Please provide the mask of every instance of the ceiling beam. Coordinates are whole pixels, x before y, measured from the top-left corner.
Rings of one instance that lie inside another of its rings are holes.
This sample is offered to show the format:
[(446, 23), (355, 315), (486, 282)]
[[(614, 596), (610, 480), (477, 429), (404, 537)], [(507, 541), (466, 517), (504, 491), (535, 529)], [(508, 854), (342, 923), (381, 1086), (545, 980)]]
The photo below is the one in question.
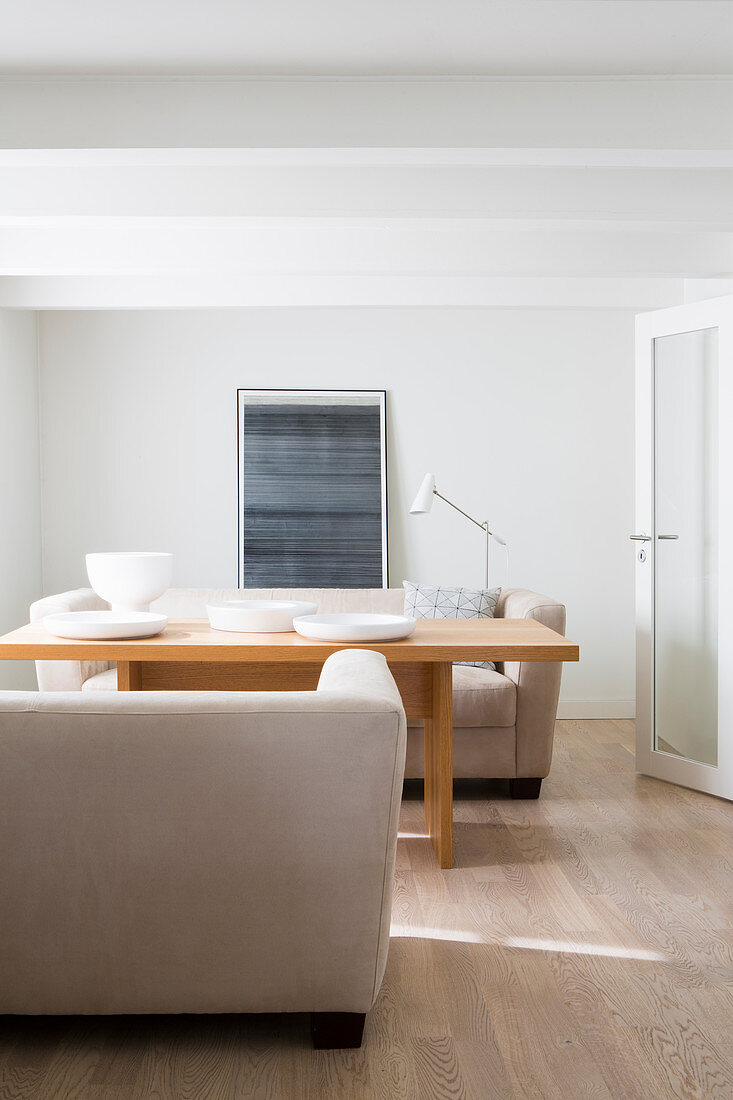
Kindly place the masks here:
[(70, 78), (0, 79), (0, 146), (9, 149), (250, 147), (303, 148), (515, 148), (703, 149), (720, 150), (730, 146), (730, 119), (733, 112), (733, 79), (693, 77), (518, 79), (399, 79), (307, 80)]
[(288, 167), (309, 166), (342, 167), (519, 166), (705, 169), (716, 168), (733, 168), (733, 148), (623, 148), (577, 147), (565, 148), (411, 147), (344, 147), (177, 148), (20, 148), (0, 149), (0, 167), (172, 167), (203, 166)]
[(472, 222), (461, 219), (267, 218), (145, 218), (87, 217), (0, 219), (0, 274), (96, 275), (118, 273), (207, 272), (273, 275), (385, 275), (525, 277), (708, 277), (726, 274), (733, 268), (733, 234), (720, 232), (620, 229), (557, 228)]
[(29, 276), (0, 277), (0, 308), (43, 310), (287, 308), (444, 308), (542, 310), (617, 310), (640, 311), (667, 307), (683, 300), (683, 281), (671, 278), (503, 278), (451, 276), (417, 276), (267, 275), (172, 273), (159, 275)]
[(226, 164), (86, 163), (15, 165), (0, 157), (0, 217), (65, 216), (224, 216), (364, 218), (443, 220), (447, 228), (451, 219), (481, 220), (498, 228), (501, 221), (530, 228), (552, 223), (574, 229), (582, 222), (614, 228), (661, 228), (666, 222), (669, 229), (733, 228), (733, 168), (589, 167), (562, 165), (439, 165), (383, 166)]

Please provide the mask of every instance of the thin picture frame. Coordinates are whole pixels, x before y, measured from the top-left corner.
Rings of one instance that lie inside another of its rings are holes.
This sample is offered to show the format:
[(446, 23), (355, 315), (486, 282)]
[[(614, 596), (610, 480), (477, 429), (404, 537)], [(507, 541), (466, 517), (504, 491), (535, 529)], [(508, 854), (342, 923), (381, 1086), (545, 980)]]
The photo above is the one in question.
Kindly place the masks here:
[[(268, 404), (270, 398), (272, 404), (288, 404), (310, 406), (321, 404), (352, 405), (372, 402), (379, 411), (381, 534), (381, 588), (389, 588), (387, 426), (387, 390), (350, 390), (237, 388), (237, 540), (238, 544), (237, 581), (238, 588), (245, 587), (245, 480), (244, 417), (248, 406)], [(277, 585), (273, 584), (260, 587), (296, 587), (296, 585)], [(362, 587), (359, 585), (340, 585), (344, 587)], [(315, 587), (303, 583), (300, 587)]]

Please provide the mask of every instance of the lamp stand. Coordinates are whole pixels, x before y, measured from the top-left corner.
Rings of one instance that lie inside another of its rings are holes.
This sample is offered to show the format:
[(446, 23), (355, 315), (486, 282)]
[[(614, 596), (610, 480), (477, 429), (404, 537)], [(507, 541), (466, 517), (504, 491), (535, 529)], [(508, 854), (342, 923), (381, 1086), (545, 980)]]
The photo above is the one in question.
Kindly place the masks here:
[(434, 495), (438, 497), (469, 520), (469, 521), (483, 530), (485, 534), (485, 586), (487, 590), (489, 586), (489, 568), (490, 542), (492, 534), (487, 520), (480, 522), (460, 508), (447, 498), (434, 489)]

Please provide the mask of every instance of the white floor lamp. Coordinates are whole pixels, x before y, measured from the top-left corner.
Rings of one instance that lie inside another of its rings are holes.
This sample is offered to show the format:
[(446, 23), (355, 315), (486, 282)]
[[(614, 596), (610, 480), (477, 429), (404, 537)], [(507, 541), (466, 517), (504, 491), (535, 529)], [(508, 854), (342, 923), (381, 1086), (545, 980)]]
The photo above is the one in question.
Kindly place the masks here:
[(410, 514), (424, 514), (431, 511), (433, 500), (436, 496), (462, 515), (472, 523), (483, 530), (485, 534), (485, 588), (489, 588), (489, 555), (491, 538), (506, 549), (507, 557), (507, 574), (508, 572), (508, 547), (506, 541), (490, 529), (488, 521), (479, 521), (464, 511), (437, 491), (434, 474), (428, 472), (423, 479), (416, 496), (410, 509)]

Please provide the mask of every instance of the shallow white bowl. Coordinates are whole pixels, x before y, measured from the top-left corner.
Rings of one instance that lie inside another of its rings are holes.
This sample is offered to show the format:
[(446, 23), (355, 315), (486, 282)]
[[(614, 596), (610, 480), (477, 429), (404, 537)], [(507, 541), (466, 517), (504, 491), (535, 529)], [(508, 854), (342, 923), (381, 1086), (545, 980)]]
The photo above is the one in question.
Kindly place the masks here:
[(341, 613), (308, 615), (295, 618), (294, 623), (295, 630), (304, 637), (319, 640), (341, 642), (393, 641), (405, 638), (412, 634), (416, 625), (416, 620), (401, 616), (385, 614), (373, 614)]
[(47, 616), (43, 620), (44, 628), (50, 633), (58, 637), (81, 640), (100, 640), (150, 637), (160, 633), (168, 625), (168, 616), (147, 612), (87, 611), (59, 613)]
[(207, 604), (206, 609), (210, 624), (213, 629), (232, 632), (255, 633), (273, 633), (293, 631), (294, 616), (309, 615), (317, 610), (317, 604), (303, 601), (265, 601), (233, 600)]
[(149, 611), (150, 603), (161, 596), (171, 586), (172, 572), (172, 553), (131, 552), (110, 552), (106, 553), (91, 553), (86, 555), (87, 572), (91, 586), (98, 595), (109, 603), (113, 611)]

